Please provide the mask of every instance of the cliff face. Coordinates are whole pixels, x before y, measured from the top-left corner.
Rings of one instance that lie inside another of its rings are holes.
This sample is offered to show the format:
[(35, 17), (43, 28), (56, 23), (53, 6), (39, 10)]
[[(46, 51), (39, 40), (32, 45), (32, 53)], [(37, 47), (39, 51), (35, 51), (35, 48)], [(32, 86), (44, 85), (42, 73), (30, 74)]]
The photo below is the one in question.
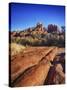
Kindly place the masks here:
[(35, 28), (34, 33), (37, 34), (43, 34), (48, 32), (46, 30), (41, 23), (38, 23)]

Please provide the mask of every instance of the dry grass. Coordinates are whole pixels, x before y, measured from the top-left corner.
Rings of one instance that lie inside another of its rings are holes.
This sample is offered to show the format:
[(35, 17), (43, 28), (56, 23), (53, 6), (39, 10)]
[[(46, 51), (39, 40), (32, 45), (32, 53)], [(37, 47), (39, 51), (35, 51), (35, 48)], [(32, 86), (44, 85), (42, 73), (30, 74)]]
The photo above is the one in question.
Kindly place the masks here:
[(25, 49), (25, 46), (20, 45), (15, 43), (11, 43), (10, 45), (11, 51), (11, 56), (13, 56), (21, 52)]

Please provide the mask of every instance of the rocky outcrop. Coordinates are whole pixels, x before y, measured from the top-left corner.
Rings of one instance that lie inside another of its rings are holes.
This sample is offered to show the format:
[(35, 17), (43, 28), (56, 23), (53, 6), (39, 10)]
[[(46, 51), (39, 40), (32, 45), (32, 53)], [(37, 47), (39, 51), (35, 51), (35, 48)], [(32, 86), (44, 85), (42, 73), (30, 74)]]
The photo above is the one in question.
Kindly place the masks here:
[(25, 30), (17, 32), (18, 31), (15, 31), (11, 32), (11, 36), (14, 37), (26, 37), (31, 35), (32, 34), (46, 34), (47, 32), (45, 26), (44, 28), (42, 23), (37, 23), (37, 25), (33, 28), (29, 28)]

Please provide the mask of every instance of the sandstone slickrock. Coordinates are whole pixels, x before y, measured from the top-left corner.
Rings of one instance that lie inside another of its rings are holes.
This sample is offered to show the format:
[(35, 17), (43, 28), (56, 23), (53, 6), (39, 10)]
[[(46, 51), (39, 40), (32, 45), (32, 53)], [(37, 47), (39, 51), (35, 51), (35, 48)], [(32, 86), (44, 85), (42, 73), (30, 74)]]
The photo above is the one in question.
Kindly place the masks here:
[(36, 49), (36, 47), (33, 51), (27, 52), (27, 53), (23, 55), (22, 52), (20, 55), (16, 56), (15, 57), (13, 61), (12, 59), (11, 66), (11, 82), (12, 82), (23, 72), (28, 68), (33, 66), (37, 64), (38, 64), (39, 61), (45, 56), (47, 56), (45, 55), (53, 49), (53, 47), (51, 48), (45, 47), (47, 48)]
[[(44, 82), (46, 78), (51, 65), (50, 60), (53, 60), (57, 52), (57, 48), (54, 48), (49, 54), (42, 59), (42, 61), (41, 61), (36, 65), (32, 67), (23, 74), (22, 73), (21, 77), (20, 77), (16, 80), (17, 81), (12, 84), (15, 86), (32, 86), (43, 85)], [(47, 58), (48, 57), (50, 58)]]

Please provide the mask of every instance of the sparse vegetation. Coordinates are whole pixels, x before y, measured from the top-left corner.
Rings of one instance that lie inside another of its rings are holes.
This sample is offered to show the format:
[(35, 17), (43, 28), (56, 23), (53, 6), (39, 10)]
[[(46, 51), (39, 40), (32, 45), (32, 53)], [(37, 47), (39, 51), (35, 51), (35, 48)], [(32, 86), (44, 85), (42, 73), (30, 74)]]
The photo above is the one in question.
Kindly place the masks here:
[(50, 34), (44, 35), (39, 35), (35, 34), (33, 39), (30, 35), (30, 37), (21, 38), (15, 37), (17, 38), (12, 38), (12, 42), (17, 43), (23, 45), (27, 46), (25, 45), (36, 46), (47, 46), (45, 45), (50, 46), (59, 46), (64, 47), (65, 43), (63, 42), (65, 42), (64, 37), (64, 35), (61, 35), (49, 33)]
[(19, 45), (15, 43), (11, 43), (10, 45), (11, 51), (11, 56), (13, 56), (21, 52), (25, 49), (25, 46)]

